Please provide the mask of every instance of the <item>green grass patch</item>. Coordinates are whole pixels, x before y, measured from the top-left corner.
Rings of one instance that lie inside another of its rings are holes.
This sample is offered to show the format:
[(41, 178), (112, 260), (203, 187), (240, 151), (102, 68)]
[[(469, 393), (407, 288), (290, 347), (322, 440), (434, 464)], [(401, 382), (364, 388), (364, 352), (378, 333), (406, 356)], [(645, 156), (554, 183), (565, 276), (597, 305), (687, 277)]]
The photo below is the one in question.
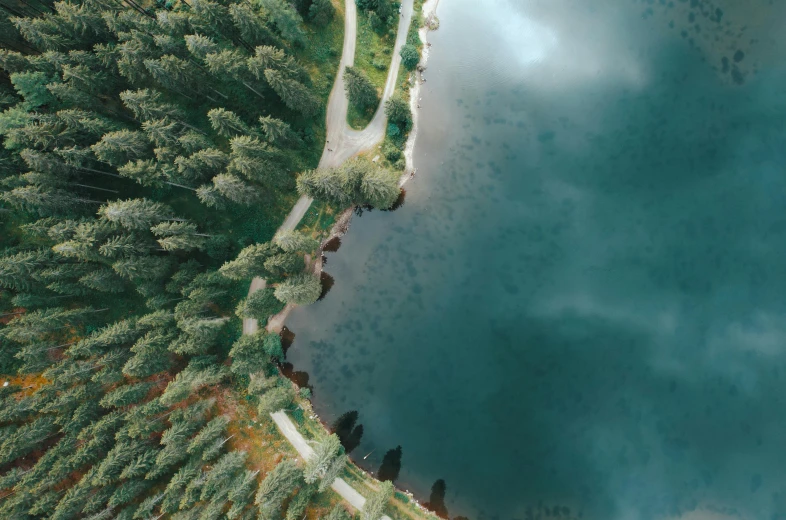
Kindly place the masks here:
[(308, 211), (299, 224), (297, 230), (314, 236), (321, 237), (326, 235), (334, 225), (336, 217), (336, 210), (324, 202), (314, 200)]
[[(380, 98), (385, 85), (394, 47), (397, 27), (392, 23), (387, 32), (381, 35), (374, 31), (369, 20), (367, 13), (359, 11), (357, 17), (357, 40), (354, 66), (366, 73), (378, 91)], [(365, 128), (373, 117), (377, 107), (362, 111), (350, 106), (347, 118), (351, 127), (357, 129)]]

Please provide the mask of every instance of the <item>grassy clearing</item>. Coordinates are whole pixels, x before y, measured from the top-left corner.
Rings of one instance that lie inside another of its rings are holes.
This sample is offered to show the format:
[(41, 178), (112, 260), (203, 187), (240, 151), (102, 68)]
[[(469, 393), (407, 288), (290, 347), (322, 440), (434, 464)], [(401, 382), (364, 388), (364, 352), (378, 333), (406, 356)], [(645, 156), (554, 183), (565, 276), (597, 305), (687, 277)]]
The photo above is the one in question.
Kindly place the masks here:
[[(359, 10), (357, 20), (357, 41), (354, 65), (367, 74), (378, 91), (380, 97), (384, 88), (395, 42), (396, 32), (396, 25), (392, 24), (387, 33), (380, 35), (373, 30), (366, 13)], [(347, 119), (351, 127), (357, 129), (365, 128), (373, 117), (376, 107), (371, 108), (363, 112), (351, 106), (349, 107)]]
[(296, 229), (312, 236), (323, 238), (328, 233), (335, 223), (337, 213), (335, 209), (323, 202), (318, 201), (314, 201), (306, 214)]

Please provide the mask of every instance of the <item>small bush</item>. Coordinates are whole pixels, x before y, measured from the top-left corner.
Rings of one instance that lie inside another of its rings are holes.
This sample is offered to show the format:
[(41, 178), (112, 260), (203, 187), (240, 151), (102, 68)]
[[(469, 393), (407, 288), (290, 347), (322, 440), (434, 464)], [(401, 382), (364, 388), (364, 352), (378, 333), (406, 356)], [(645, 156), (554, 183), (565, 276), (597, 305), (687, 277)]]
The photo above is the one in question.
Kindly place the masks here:
[(401, 158), (402, 154), (400, 147), (388, 139), (383, 142), (382, 152), (385, 157), (389, 162), (394, 163)]
[(418, 50), (414, 45), (408, 43), (403, 46), (400, 52), (402, 59), (402, 64), (409, 70), (414, 70), (417, 66), (420, 60), (420, 56)]
[(303, 425), (305, 421), (304, 412), (302, 408), (298, 407), (291, 412), (292, 417), (298, 425)]

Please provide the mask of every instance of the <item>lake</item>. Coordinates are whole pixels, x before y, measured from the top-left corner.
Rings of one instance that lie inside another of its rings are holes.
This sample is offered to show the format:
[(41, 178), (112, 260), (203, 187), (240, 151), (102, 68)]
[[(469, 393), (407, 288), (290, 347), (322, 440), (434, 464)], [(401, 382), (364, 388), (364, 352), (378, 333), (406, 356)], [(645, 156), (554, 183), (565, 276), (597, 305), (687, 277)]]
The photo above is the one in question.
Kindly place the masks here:
[(405, 205), (393, 212), (367, 211), (355, 217), (337, 252), (327, 253), (325, 269), (335, 283), (321, 302), (295, 311), (286, 325), (296, 335), (287, 355), (298, 376), (312, 388), (315, 409), (327, 424), (357, 411), (353, 461), (376, 473), (388, 451), (401, 446), (400, 472), (392, 452), (382, 472), (426, 502), (436, 480), (444, 479), (447, 514), (480, 520), (535, 519), (660, 520), (786, 519), (786, 58), (785, 3), (764, 1), (442, 0), (422, 96), (421, 125), (415, 151), (416, 178), (406, 185)]

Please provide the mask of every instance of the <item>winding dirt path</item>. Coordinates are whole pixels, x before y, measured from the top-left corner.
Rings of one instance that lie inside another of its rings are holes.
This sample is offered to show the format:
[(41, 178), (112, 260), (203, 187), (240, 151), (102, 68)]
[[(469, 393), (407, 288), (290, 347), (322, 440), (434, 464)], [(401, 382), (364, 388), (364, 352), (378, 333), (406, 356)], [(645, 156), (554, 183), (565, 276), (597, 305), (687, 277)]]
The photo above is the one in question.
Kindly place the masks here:
[[(342, 56), (336, 78), (328, 100), (326, 120), (327, 132), (326, 142), (319, 164), (320, 168), (338, 166), (351, 157), (376, 145), (384, 138), (387, 121), (384, 111), (384, 104), (394, 93), (401, 60), (399, 52), (405, 42), (412, 15), (414, 0), (403, 0), (396, 41), (391, 64), (381, 102), (370, 124), (362, 131), (352, 130), (347, 122), (348, 101), (344, 90), (343, 71), (345, 67), (353, 65), (357, 38), (357, 16), (355, 0), (345, 0), (345, 32)], [(283, 410), (270, 414), (279, 429), (305, 460), (315, 453)], [(303, 195), (296, 203), (277, 232), (295, 230), (314, 200)], [(337, 478), (330, 487), (357, 510), (361, 510), (367, 500), (341, 478)], [(258, 321), (254, 319), (243, 319), (243, 334), (253, 334), (259, 329)], [(252, 281), (248, 295), (266, 287), (266, 280), (256, 276)], [(279, 329), (292, 305), (288, 305), (272, 326)], [(383, 515), (380, 520), (392, 520)]]
[[(327, 138), (318, 167), (323, 168), (338, 166), (348, 159), (375, 146), (384, 138), (387, 122), (387, 118), (384, 112), (384, 104), (393, 95), (401, 63), (400, 51), (405, 43), (413, 12), (414, 0), (402, 0), (396, 40), (384, 91), (379, 105), (372, 120), (366, 128), (360, 131), (352, 129), (347, 122), (348, 102), (344, 87), (343, 74), (345, 67), (354, 65), (357, 35), (357, 11), (355, 0), (345, 0), (345, 30), (342, 55), (335, 81), (328, 100), (326, 119)], [(303, 195), (296, 203), (276, 233), (295, 230), (314, 200)], [(243, 319), (243, 334), (251, 334), (258, 330), (257, 319)], [(249, 289), (249, 295), (266, 286), (265, 279), (254, 278)], [(280, 330), (283, 320), (279, 318), (267, 328), (273, 330)], [(282, 313), (282, 318), (292, 309), (288, 306)]]
[[(309, 445), (307, 440), (298, 432), (296, 427), (290, 418), (286, 415), (284, 411), (279, 411), (271, 414), (273, 420), (281, 432), (296, 449), (303, 459), (309, 459), (314, 453), (313, 448)], [(366, 502), (365, 498), (341, 478), (336, 478), (330, 487), (336, 492), (356, 509), (361, 510)], [(391, 520), (388, 516), (383, 515), (380, 520)]]

